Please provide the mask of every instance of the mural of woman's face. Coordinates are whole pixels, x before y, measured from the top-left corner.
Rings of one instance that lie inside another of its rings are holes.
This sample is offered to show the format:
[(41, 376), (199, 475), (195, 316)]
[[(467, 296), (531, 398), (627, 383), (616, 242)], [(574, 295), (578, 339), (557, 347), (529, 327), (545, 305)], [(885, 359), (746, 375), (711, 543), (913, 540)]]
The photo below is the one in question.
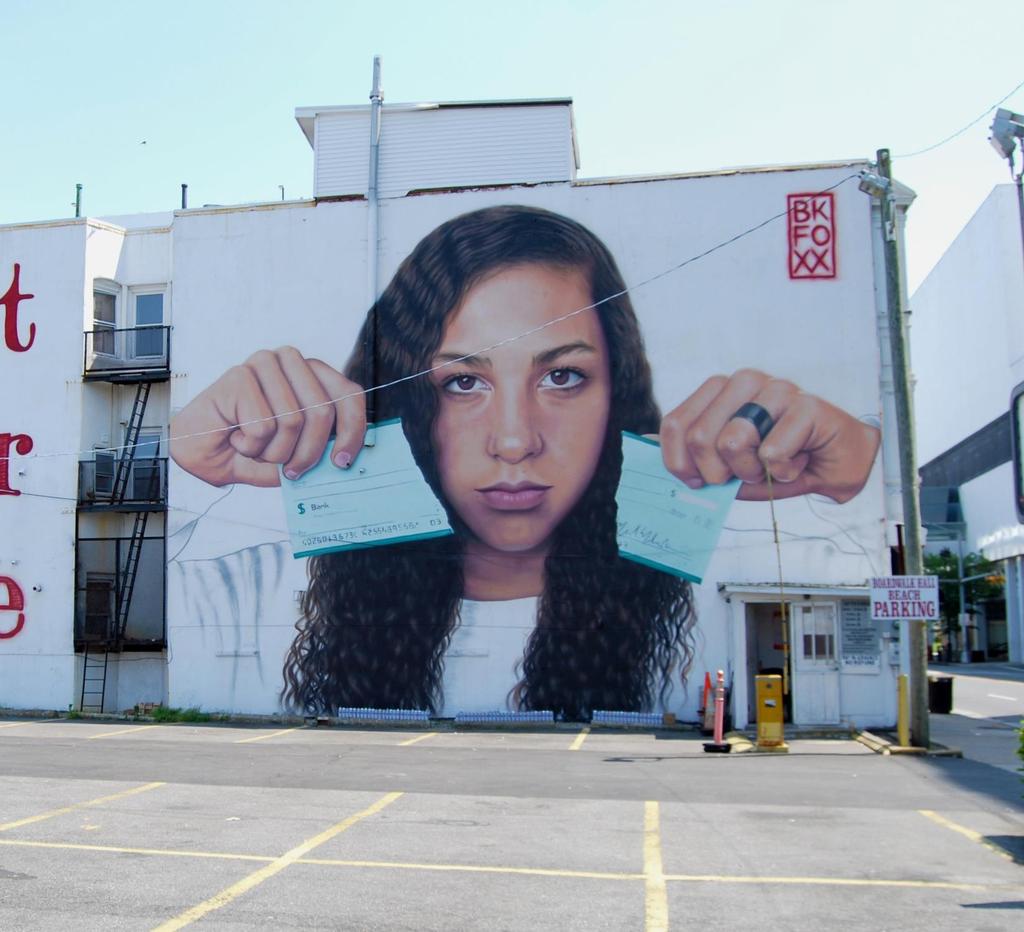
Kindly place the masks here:
[(596, 310), (588, 310), (485, 353), (478, 350), (537, 327), (593, 302), (586, 276), (577, 270), (535, 264), (510, 266), (495, 272), (471, 288), (450, 316), (433, 366), (475, 353), (432, 374), (441, 400), (433, 433), (440, 479), (445, 496), (482, 546), (506, 554), (543, 552), (554, 530), (579, 500), (594, 474), (605, 438), (611, 395), (609, 351)]

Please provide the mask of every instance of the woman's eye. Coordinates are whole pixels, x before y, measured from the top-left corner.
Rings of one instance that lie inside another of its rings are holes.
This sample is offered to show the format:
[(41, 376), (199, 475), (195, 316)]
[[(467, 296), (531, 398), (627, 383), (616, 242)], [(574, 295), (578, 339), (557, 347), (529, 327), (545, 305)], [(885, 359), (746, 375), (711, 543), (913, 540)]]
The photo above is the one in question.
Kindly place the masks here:
[(486, 386), (484, 382), (475, 375), (461, 374), (450, 378), (442, 385), (445, 391), (455, 394), (467, 394), (472, 392), (485, 390)]
[(577, 387), (584, 381), (585, 377), (582, 373), (575, 369), (563, 368), (551, 370), (545, 375), (540, 384), (544, 388), (551, 388), (564, 389)]

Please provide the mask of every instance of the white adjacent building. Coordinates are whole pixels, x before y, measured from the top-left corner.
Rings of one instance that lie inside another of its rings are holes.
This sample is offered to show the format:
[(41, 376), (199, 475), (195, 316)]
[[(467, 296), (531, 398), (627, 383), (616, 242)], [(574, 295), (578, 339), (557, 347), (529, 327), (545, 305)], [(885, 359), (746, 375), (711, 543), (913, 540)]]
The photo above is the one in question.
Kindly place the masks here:
[[(1024, 378), (1024, 259), (1022, 255), (1020, 217), (1014, 185), (997, 185), (912, 296), (913, 324), (911, 331), (916, 378), (915, 402), (922, 495), (926, 521), (962, 523), (962, 547), (1002, 563), (1006, 575), (1005, 606), (990, 604), (964, 620), (968, 628), (968, 650), (976, 655), (1024, 661), (1024, 574), (1024, 528), (1018, 522), (1015, 507), (1009, 408), (1011, 392)], [(957, 549), (956, 534), (952, 539), (934, 545)]]

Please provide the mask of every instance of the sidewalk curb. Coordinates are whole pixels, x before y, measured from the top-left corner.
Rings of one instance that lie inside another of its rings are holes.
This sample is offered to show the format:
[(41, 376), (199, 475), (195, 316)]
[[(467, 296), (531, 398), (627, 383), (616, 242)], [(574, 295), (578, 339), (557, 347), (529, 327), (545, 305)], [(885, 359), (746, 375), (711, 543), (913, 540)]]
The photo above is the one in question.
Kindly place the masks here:
[(948, 747), (933, 743), (928, 748), (906, 747), (896, 744), (885, 737), (863, 730), (856, 735), (856, 740), (876, 753), (884, 755), (909, 755), (918, 756), (963, 758), (963, 753), (961, 749)]

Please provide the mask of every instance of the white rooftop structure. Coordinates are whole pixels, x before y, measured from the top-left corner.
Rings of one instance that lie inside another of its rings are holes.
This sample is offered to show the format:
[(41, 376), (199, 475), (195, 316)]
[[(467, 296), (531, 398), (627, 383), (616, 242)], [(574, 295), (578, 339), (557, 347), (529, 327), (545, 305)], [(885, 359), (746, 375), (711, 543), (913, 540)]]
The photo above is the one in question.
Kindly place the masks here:
[[(381, 198), (400, 197), (414, 191), (574, 181), (579, 165), (571, 98), (477, 102), (409, 103), (384, 104), (381, 108), (378, 193)], [(368, 191), (371, 105), (296, 108), (295, 118), (314, 151), (314, 197), (319, 198), (362, 196)]]

